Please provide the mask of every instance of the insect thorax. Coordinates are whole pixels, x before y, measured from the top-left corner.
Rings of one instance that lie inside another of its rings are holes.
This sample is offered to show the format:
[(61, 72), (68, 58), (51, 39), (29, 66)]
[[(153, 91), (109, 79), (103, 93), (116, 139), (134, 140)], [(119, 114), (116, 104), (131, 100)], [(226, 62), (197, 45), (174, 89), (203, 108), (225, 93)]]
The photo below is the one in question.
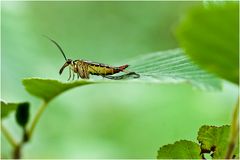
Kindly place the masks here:
[(70, 67), (73, 72), (78, 73), (78, 65), (82, 65), (83, 61), (84, 60), (75, 60), (71, 62)]

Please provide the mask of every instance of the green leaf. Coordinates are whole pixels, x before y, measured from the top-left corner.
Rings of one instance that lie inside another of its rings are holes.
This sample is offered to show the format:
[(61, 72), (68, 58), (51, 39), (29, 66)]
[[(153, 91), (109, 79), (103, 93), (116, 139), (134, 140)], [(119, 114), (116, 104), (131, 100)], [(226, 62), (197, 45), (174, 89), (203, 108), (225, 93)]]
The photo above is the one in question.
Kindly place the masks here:
[(190, 11), (177, 29), (177, 37), (179, 41), (180, 45), (192, 59), (207, 70), (220, 76), (230, 81), (238, 84), (239, 70), (239, 39), (239, 31), (238, 2), (227, 2), (222, 4), (212, 4), (207, 7), (199, 7), (194, 9)]
[(9, 114), (17, 109), (17, 107), (22, 103), (9, 103), (2, 101), (1, 102), (1, 119), (4, 118), (6, 118)]
[(188, 83), (198, 88), (205, 89), (213, 90), (217, 89), (221, 89), (221, 82), (219, 79), (203, 70), (202, 70), (190, 61), (183, 53), (181, 49), (176, 49), (163, 52), (159, 52), (142, 56), (135, 59), (127, 62), (130, 66), (127, 70), (133, 72), (140, 74), (140, 78), (126, 77), (122, 76), (127, 79), (121, 80), (112, 80), (100, 78), (96, 79), (93, 77), (89, 80), (79, 80), (66, 83), (55, 80), (47, 79), (34, 78), (24, 79), (23, 84), (28, 92), (33, 95), (38, 97), (46, 101), (50, 101), (51, 99), (65, 91), (79, 86), (83, 86), (88, 84), (103, 83), (142, 83), (140, 82), (149, 83)]
[(16, 115), (16, 120), (18, 124), (24, 128), (26, 125), (29, 119), (29, 103), (27, 102), (23, 103), (20, 103), (17, 108)]
[(33, 95), (42, 99), (47, 102), (50, 101), (50, 100), (63, 92), (75, 87), (81, 86), (93, 83), (92, 81), (83, 80), (75, 81), (69, 83), (65, 83), (55, 80), (48, 79), (32, 78), (28, 78), (30, 79), (25, 79), (23, 80), (23, 84), (28, 92)]
[(205, 90), (212, 90), (221, 89), (221, 81), (213, 75), (201, 69), (188, 58), (181, 49), (174, 49), (165, 51), (161, 52), (158, 52), (141, 56), (134, 59), (128, 62), (127, 64), (130, 64), (129, 70), (140, 74), (141, 76), (140, 81), (143, 81), (153, 83), (186, 83), (190, 84), (194, 87)]
[[(198, 134), (198, 140), (201, 145), (202, 153), (208, 153), (212, 152), (213, 153), (212, 156), (214, 159), (224, 159), (225, 157), (229, 141), (230, 127), (231, 126), (226, 125), (224, 126), (219, 127), (213, 126), (202, 126), (199, 131)], [(238, 157), (238, 153), (237, 155), (238, 150), (236, 149), (239, 147), (236, 147), (235, 157)]]
[(184, 140), (180, 140), (182, 141), (178, 141), (173, 144), (164, 145), (159, 149), (157, 158), (160, 159), (202, 159), (201, 154), (200, 156), (201, 152), (200, 146), (196, 143), (191, 141)]

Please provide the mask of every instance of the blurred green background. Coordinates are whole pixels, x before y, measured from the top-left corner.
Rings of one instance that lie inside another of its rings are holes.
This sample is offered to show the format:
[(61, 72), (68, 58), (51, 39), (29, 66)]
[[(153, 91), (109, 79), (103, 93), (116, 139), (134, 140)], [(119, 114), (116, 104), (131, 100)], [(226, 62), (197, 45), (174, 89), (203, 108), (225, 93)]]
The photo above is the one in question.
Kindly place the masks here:
[[(23, 152), (23, 158), (155, 158), (159, 147), (168, 143), (172, 143), (177, 140), (184, 139), (196, 141), (197, 130), (202, 124), (215, 125), (221, 125), (230, 123), (232, 109), (237, 98), (238, 92), (237, 87), (224, 81), (223, 91), (217, 92), (206, 92), (192, 89), (190, 85), (184, 84), (175, 85), (171, 84), (158, 85), (154, 84), (105, 84), (91, 85), (74, 89), (59, 96), (52, 101), (41, 118), (30, 143), (25, 146)], [(136, 56), (162, 50), (177, 48), (178, 46), (173, 33), (174, 28), (187, 10), (197, 5), (201, 5), (201, 2), (2, 2), (1, 49), (1, 99), (11, 102), (31, 101), (31, 118), (33, 116), (41, 102), (27, 93), (21, 83), (21, 79), (29, 77), (40, 77), (56, 79), (64, 81), (68, 78), (67, 72), (61, 76), (57, 73), (64, 62), (63, 57), (53, 44), (43, 37), (42, 34), (47, 35), (57, 41), (62, 47), (69, 58), (76, 59), (84, 59), (111, 64)], [(2, 121), (13, 134), (16, 139), (20, 139), (21, 129), (16, 126), (13, 113), (9, 119)], [(1, 157), (10, 157), (11, 146), (6, 142), (5, 138), (1, 137), (2, 144), (1, 149)]]

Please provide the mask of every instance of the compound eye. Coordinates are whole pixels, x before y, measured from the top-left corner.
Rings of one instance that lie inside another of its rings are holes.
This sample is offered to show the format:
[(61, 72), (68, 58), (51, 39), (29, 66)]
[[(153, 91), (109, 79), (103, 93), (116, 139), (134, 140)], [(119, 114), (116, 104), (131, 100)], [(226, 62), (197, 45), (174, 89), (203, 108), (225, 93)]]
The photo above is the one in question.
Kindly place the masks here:
[(67, 62), (69, 64), (71, 64), (72, 60), (68, 59)]

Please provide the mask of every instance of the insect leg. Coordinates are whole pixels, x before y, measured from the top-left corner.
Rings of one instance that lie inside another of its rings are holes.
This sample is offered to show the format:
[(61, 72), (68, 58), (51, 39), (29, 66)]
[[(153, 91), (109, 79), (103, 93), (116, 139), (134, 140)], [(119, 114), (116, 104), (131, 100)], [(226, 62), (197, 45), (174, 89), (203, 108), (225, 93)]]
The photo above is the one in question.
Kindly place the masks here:
[(72, 81), (74, 80), (75, 74), (73, 72), (73, 76)]
[[(69, 81), (71, 77), (71, 69), (69, 67), (69, 77), (67, 81)], [(73, 72), (73, 74), (74, 74), (74, 73)]]
[(117, 76), (105, 76), (105, 78), (116, 80), (126, 79), (133, 78), (139, 78), (140, 76), (140, 75), (134, 72), (130, 72), (123, 75)]
[(130, 72), (126, 70), (121, 71), (127, 74), (125, 75), (132, 75), (133, 78), (139, 78), (140, 76), (140, 75), (134, 72)]

